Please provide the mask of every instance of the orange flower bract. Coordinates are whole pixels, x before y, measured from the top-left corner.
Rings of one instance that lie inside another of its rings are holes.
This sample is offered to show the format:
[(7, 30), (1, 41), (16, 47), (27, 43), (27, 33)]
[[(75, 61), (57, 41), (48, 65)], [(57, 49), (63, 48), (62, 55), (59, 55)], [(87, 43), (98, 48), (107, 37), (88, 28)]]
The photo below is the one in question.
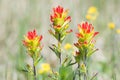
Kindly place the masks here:
[[(79, 53), (86, 53), (84, 51), (84, 49), (88, 51), (89, 52), (95, 52), (93, 51), (97, 49), (94, 49), (94, 44), (95, 42), (94, 37), (100, 32), (95, 32), (94, 30), (94, 26), (93, 28), (92, 24), (89, 24), (88, 22), (84, 22), (80, 24), (78, 24), (78, 28), (79, 32), (77, 33), (76, 34), (77, 39), (78, 37), (78, 42), (73, 44), (79, 49)], [(77, 51), (76, 54), (78, 53)], [(84, 54), (82, 54), (82, 55), (83, 55)]]
[(99, 32), (95, 32), (94, 30), (94, 26), (93, 28), (92, 24), (90, 24), (87, 22), (83, 22), (82, 24), (78, 24), (78, 27), (79, 33), (76, 33), (76, 36), (79, 38), (83, 39), (83, 41), (91, 40), (92, 38), (96, 36)]
[(24, 38), (23, 43), (26, 48), (27, 48), (30, 53), (35, 53), (35, 51), (41, 50), (42, 46), (41, 47), (40, 43), (42, 39), (42, 35), (38, 36), (36, 32), (36, 30), (32, 30), (34, 31), (30, 31), (27, 33), (28, 34), (24, 36)]
[(66, 15), (68, 15), (68, 10), (64, 10), (64, 8), (60, 6), (55, 7), (57, 8), (53, 8), (53, 14), (51, 14), (50, 19), (53, 24), (54, 29), (55, 28), (59, 28), (58, 29), (62, 27), (65, 22), (68, 23), (71, 21), (71, 17)]

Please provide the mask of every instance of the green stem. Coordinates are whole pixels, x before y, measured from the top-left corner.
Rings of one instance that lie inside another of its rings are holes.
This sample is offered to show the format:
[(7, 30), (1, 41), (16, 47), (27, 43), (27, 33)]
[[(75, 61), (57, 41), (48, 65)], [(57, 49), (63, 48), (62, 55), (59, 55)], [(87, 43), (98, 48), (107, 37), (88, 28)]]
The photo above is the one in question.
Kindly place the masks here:
[(36, 68), (34, 64), (34, 58), (33, 61), (33, 70), (34, 76), (34, 80), (38, 80), (36, 78)]
[(61, 41), (60, 43), (61, 38), (61, 35), (62, 34), (58, 33), (58, 47), (60, 50), (59, 58), (60, 60), (60, 65), (62, 61), (61, 60)]
[(75, 70), (75, 73), (73, 79), (74, 80), (75, 80), (77, 74), (78, 68)]
[(87, 71), (88, 72), (87, 65), (87, 48), (85, 51), (84, 62), (86, 69), (87, 70), (85, 74), (84, 72), (84, 80), (87, 80)]
[(87, 76), (88, 75), (84, 74), (84, 80), (87, 80)]
[(79, 68), (80, 70), (80, 64), (78, 62), (78, 69), (79, 73), (78, 71), (79, 80), (81, 80), (81, 76), (80, 72)]
[(115, 38), (114, 35), (115, 37), (114, 32), (113, 30), (111, 33), (112, 37), (111, 35), (111, 42), (112, 54), (111, 60), (112, 64), (112, 73), (111, 78), (115, 79), (116, 75), (115, 74), (115, 55), (116, 57), (115, 52), (115, 44), (114, 46), (115, 42)]

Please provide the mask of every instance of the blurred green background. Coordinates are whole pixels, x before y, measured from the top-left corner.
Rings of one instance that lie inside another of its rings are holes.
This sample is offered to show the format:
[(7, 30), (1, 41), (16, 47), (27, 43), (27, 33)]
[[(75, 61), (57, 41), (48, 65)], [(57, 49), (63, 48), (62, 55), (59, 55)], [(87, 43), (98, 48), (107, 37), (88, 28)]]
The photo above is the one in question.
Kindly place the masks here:
[[(116, 74), (116, 80), (120, 80), (120, 62), (119, 64), (120, 58), (120, 34), (115, 32), (117, 31), (115, 30), (120, 29), (120, 8), (119, 10), (120, 4), (120, 0), (0, 0), (0, 80), (27, 80), (25, 76), (27, 74), (26, 73), (21, 72), (21, 68), (23, 68), (26, 62), (31, 64), (31, 60), (32, 61), (26, 52), (26, 51), (22, 43), (23, 37), (27, 32), (27, 31), (31, 30), (36, 29), (38, 33), (43, 35), (43, 38), (42, 43), (44, 47), (41, 53), (46, 60), (53, 68), (58, 64), (56, 56), (52, 54), (53, 52), (47, 47), (53, 43), (56, 43), (56, 40), (47, 32), (50, 28), (50, 15), (52, 12), (52, 8), (57, 6), (60, 5), (64, 7), (65, 9), (69, 9), (69, 15), (71, 16), (72, 20), (70, 24), (70, 28), (74, 30), (73, 34), (68, 35), (64, 43), (69, 43), (73, 44), (76, 40), (75, 36), (75, 32), (77, 32), (77, 24), (81, 22), (86, 20), (85, 16), (89, 7), (94, 6), (97, 8), (99, 14), (96, 20), (92, 21), (90, 21), (94, 26), (96, 30), (100, 32), (100, 33), (96, 38), (96, 47), (100, 50), (93, 54), (91, 59), (90, 68), (91, 74), (98, 73), (97, 78), (99, 80), (115, 80), (110, 77), (113, 77), (112, 74)], [(116, 28), (112, 29), (111, 30), (108, 26), (109, 21), (110, 22), (114, 22)]]

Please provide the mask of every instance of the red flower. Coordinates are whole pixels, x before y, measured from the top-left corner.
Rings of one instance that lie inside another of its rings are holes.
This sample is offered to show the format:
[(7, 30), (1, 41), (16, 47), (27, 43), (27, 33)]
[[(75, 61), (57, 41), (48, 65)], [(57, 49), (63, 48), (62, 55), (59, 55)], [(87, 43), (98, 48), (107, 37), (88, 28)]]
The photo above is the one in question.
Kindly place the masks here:
[(88, 47), (92, 46), (93, 47), (95, 42), (94, 37), (100, 32), (96, 32), (95, 33), (94, 28), (91, 23), (90, 25), (88, 22), (84, 22), (80, 24), (78, 24), (78, 28), (79, 32), (77, 34), (76, 32), (77, 39), (78, 37), (78, 42), (74, 44), (77, 48), (79, 48), (83, 46), (87, 46), (85, 47), (90, 46)]
[(83, 22), (82, 24), (78, 24), (79, 33), (78, 33), (75, 35), (79, 38), (86, 38), (84, 37), (88, 38), (91, 37), (92, 38), (96, 36), (99, 32), (94, 32), (94, 26), (93, 28), (92, 24), (90, 24), (87, 22)]
[(29, 31), (27, 34), (28, 39), (31, 40), (32, 40), (37, 36), (36, 31), (37, 30), (32, 30), (34, 31)]
[(53, 8), (54, 13), (55, 14), (51, 15), (51, 20), (52, 22), (54, 18), (60, 17), (61, 19), (63, 11), (63, 7), (59, 6), (55, 8)]
[(53, 8), (53, 13), (50, 17), (50, 19), (53, 24), (53, 28), (60, 29), (64, 23), (69, 23), (71, 21), (71, 17), (66, 15), (68, 14), (68, 10), (64, 10), (64, 8), (60, 6), (55, 7), (57, 8)]
[(24, 46), (26, 46), (29, 50), (34, 51), (38, 49), (39, 47), (41, 50), (40, 42), (42, 39), (42, 35), (38, 36), (36, 32), (36, 30), (32, 30), (34, 31), (29, 31), (26, 36), (24, 36), (25, 39), (23, 41)]

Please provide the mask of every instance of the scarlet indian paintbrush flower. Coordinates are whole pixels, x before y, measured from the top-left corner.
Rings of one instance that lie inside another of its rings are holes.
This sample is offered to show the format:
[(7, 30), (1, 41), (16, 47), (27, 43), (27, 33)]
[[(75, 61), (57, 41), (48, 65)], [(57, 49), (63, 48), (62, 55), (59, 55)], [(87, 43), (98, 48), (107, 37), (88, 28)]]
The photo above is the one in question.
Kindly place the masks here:
[(24, 43), (24, 45), (27, 49), (31, 57), (32, 55), (33, 57), (34, 52), (35, 54), (37, 50), (39, 52), (42, 48), (42, 46), (40, 44), (42, 39), (42, 35), (38, 36), (36, 32), (36, 30), (32, 30), (34, 31), (30, 31), (27, 33), (28, 34), (24, 36), (23, 45)]
[(64, 8), (60, 6), (59, 6), (55, 8), (53, 8), (53, 13), (50, 17), (51, 22), (53, 23), (53, 27), (57, 29), (61, 29), (63, 27), (71, 21), (71, 17), (66, 15), (68, 15), (68, 10), (64, 10)]
[(90, 25), (88, 22), (84, 22), (80, 24), (78, 24), (78, 28), (79, 32), (77, 33), (76, 34), (76, 35), (78, 39), (77, 43), (73, 44), (77, 47), (78, 51), (77, 50), (75, 54), (74, 55), (75, 59), (78, 64), (78, 70), (80, 70), (79, 75), (82, 74), (83, 74), (84, 80), (87, 80), (88, 79), (87, 72), (88, 71), (87, 66), (87, 61), (89, 56), (93, 54), (96, 50), (97, 50), (99, 49), (95, 49), (94, 46), (94, 41), (95, 43), (94, 37), (100, 32), (96, 32), (95, 33), (94, 28), (91, 23)]
[(79, 33), (76, 33), (77, 39), (78, 37), (78, 42), (86, 44), (90, 44), (89, 43), (94, 41), (93, 37), (94, 38), (99, 32), (95, 32), (94, 29), (94, 28), (91, 23), (90, 25), (88, 22), (84, 22), (80, 24), (78, 24), (78, 27)]
[[(88, 22), (84, 22), (80, 24), (78, 24), (78, 28), (79, 32), (77, 33), (76, 34), (77, 39), (78, 37), (78, 42), (74, 44), (78, 49), (79, 51), (75, 54), (80, 53), (81, 57), (82, 56), (85, 54), (87, 57), (87, 55), (91, 55), (93, 52), (97, 50), (98, 49), (94, 49), (94, 44), (95, 42), (94, 37), (100, 32), (96, 32), (95, 33), (94, 28), (91, 23), (90, 25)], [(84, 53), (86, 53), (86, 52), (87, 50), (87, 54)]]
[(71, 20), (71, 18), (72, 17), (68, 16), (68, 10), (66, 10), (62, 7), (60, 6), (56, 6), (58, 7), (53, 8), (53, 12), (50, 16), (50, 20), (52, 24), (53, 25), (51, 25), (54, 30), (54, 31), (50, 29), (49, 32), (51, 34), (60, 42), (62, 42), (67, 34), (73, 31), (71, 30), (73, 29), (67, 30), (69, 28), (69, 24)]
[(60, 6), (56, 6), (58, 7), (53, 8), (53, 12), (50, 16), (51, 25), (52, 29), (49, 30), (49, 33), (55, 37), (58, 41), (58, 45), (53, 44), (52, 47), (49, 48), (53, 51), (54, 51), (57, 56), (60, 60), (60, 64), (61, 62), (61, 45), (67, 34), (68, 34), (73, 31), (70, 29), (71, 30), (66, 30), (69, 28), (69, 24), (71, 20), (71, 18), (72, 17), (68, 16), (68, 10), (66, 10), (62, 7)]

